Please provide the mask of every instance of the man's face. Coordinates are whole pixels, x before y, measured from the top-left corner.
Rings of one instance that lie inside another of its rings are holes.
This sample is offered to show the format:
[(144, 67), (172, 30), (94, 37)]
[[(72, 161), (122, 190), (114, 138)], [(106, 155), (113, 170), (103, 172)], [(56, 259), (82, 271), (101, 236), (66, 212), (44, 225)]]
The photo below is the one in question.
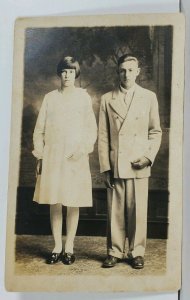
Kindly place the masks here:
[(123, 63), (119, 65), (119, 69), (118, 71), (121, 85), (125, 88), (128, 89), (132, 87), (135, 83), (136, 79), (140, 72), (140, 67), (139, 69), (138, 64), (136, 61), (132, 60), (124, 62)]
[(76, 72), (75, 69), (64, 69), (60, 76), (61, 78), (62, 85), (65, 87), (73, 86), (74, 85)]

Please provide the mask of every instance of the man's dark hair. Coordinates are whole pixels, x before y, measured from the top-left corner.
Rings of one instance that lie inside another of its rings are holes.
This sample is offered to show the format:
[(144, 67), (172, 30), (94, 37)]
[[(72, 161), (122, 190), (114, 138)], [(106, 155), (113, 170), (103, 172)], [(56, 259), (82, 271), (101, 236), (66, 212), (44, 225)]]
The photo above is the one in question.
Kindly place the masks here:
[(120, 57), (119, 56), (118, 63), (118, 68), (120, 65), (121, 64), (127, 61), (136, 61), (139, 66), (139, 62), (138, 59), (135, 55), (131, 54), (126, 54), (124, 55)]

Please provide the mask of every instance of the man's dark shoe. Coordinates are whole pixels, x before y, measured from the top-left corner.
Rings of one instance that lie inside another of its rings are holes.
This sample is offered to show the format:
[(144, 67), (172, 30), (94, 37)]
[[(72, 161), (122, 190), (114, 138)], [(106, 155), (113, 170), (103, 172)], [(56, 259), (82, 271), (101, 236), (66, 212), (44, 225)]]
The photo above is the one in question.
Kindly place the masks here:
[(64, 255), (62, 257), (62, 262), (66, 265), (70, 265), (74, 263), (75, 259), (75, 258), (74, 254), (70, 253), (64, 253)]
[(138, 256), (136, 257), (135, 257), (130, 260), (130, 265), (131, 263), (132, 268), (136, 269), (140, 269), (144, 268), (144, 258), (142, 256)]
[(60, 261), (62, 258), (63, 251), (59, 252), (61, 253), (51, 253), (47, 259), (46, 262), (48, 264), (54, 264)]
[(118, 258), (111, 255), (108, 255), (106, 259), (102, 265), (103, 268), (110, 268), (115, 266), (118, 261)]

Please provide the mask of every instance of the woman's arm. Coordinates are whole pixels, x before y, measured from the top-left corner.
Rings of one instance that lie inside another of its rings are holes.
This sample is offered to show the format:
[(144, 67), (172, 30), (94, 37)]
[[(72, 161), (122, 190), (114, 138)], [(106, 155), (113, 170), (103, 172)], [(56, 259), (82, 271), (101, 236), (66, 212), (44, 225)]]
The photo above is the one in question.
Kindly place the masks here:
[(42, 105), (39, 112), (36, 124), (33, 135), (33, 139), (34, 149), (32, 152), (34, 156), (38, 159), (42, 159), (43, 157), (44, 142), (45, 130), (46, 119), (47, 109), (47, 101), (46, 97), (45, 97), (42, 103)]
[(95, 117), (94, 112), (92, 106), (92, 102), (90, 97), (88, 94), (87, 101), (88, 101), (87, 103), (85, 123), (86, 123), (85, 128), (84, 142), (85, 150), (86, 153), (90, 153), (93, 152), (95, 141), (96, 143), (97, 135), (97, 126)]
[(73, 159), (78, 160), (81, 156), (86, 155), (92, 152), (93, 152), (95, 141), (96, 143), (97, 135), (97, 126), (95, 117), (92, 106), (92, 102), (90, 96), (85, 92), (86, 93), (82, 96), (85, 97), (85, 105), (84, 110), (85, 108), (84, 117), (84, 130), (82, 136), (81, 142), (77, 149), (76, 150), (69, 158), (69, 159)]

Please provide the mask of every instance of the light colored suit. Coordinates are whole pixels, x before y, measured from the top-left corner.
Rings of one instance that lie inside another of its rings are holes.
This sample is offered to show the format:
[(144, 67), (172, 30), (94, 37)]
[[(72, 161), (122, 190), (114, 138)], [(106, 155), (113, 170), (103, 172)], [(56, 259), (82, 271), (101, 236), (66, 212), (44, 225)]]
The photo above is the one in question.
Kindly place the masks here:
[[(108, 253), (121, 258), (124, 251), (124, 244), (125, 220), (120, 220), (124, 215), (123, 210), (127, 208), (128, 222), (128, 236), (130, 239), (129, 244), (130, 252), (134, 255), (133, 251), (135, 252), (135, 256), (144, 254), (146, 236), (147, 208), (148, 182), (147, 178), (150, 176), (150, 166), (144, 168), (139, 170), (133, 168), (131, 162), (144, 156), (150, 160), (152, 165), (160, 146), (162, 132), (160, 127), (160, 123), (157, 98), (154, 93), (135, 84), (133, 96), (127, 109), (121, 96), (121, 92), (119, 88), (102, 96), (100, 108), (99, 121), (99, 136), (98, 143), (100, 167), (100, 172), (111, 170), (115, 179), (115, 189), (108, 191)], [(143, 247), (143, 251), (135, 251), (135, 243)], [(115, 243), (115, 249), (113, 244), (113, 240), (120, 240)], [(143, 228), (142, 236), (140, 232), (139, 227)], [(138, 221), (137, 214), (139, 217), (142, 210), (142, 215)], [(126, 183), (125, 180), (131, 181), (134, 183)], [(128, 192), (122, 192), (122, 189), (128, 190)], [(117, 235), (122, 231), (122, 237)], [(135, 240), (138, 234), (138, 241)], [(125, 205), (122, 203), (126, 201)], [(134, 225), (130, 226), (132, 222)]]
[(160, 146), (161, 138), (161, 132), (159, 115), (158, 110), (158, 103), (155, 93), (136, 85), (134, 95), (128, 112), (126, 112), (123, 101), (119, 97), (119, 88), (102, 96), (99, 119), (99, 153), (100, 167), (101, 173), (112, 169), (115, 178), (142, 178), (150, 176), (150, 167), (140, 170), (133, 169), (131, 165), (131, 161), (143, 156), (147, 157), (153, 163)]

